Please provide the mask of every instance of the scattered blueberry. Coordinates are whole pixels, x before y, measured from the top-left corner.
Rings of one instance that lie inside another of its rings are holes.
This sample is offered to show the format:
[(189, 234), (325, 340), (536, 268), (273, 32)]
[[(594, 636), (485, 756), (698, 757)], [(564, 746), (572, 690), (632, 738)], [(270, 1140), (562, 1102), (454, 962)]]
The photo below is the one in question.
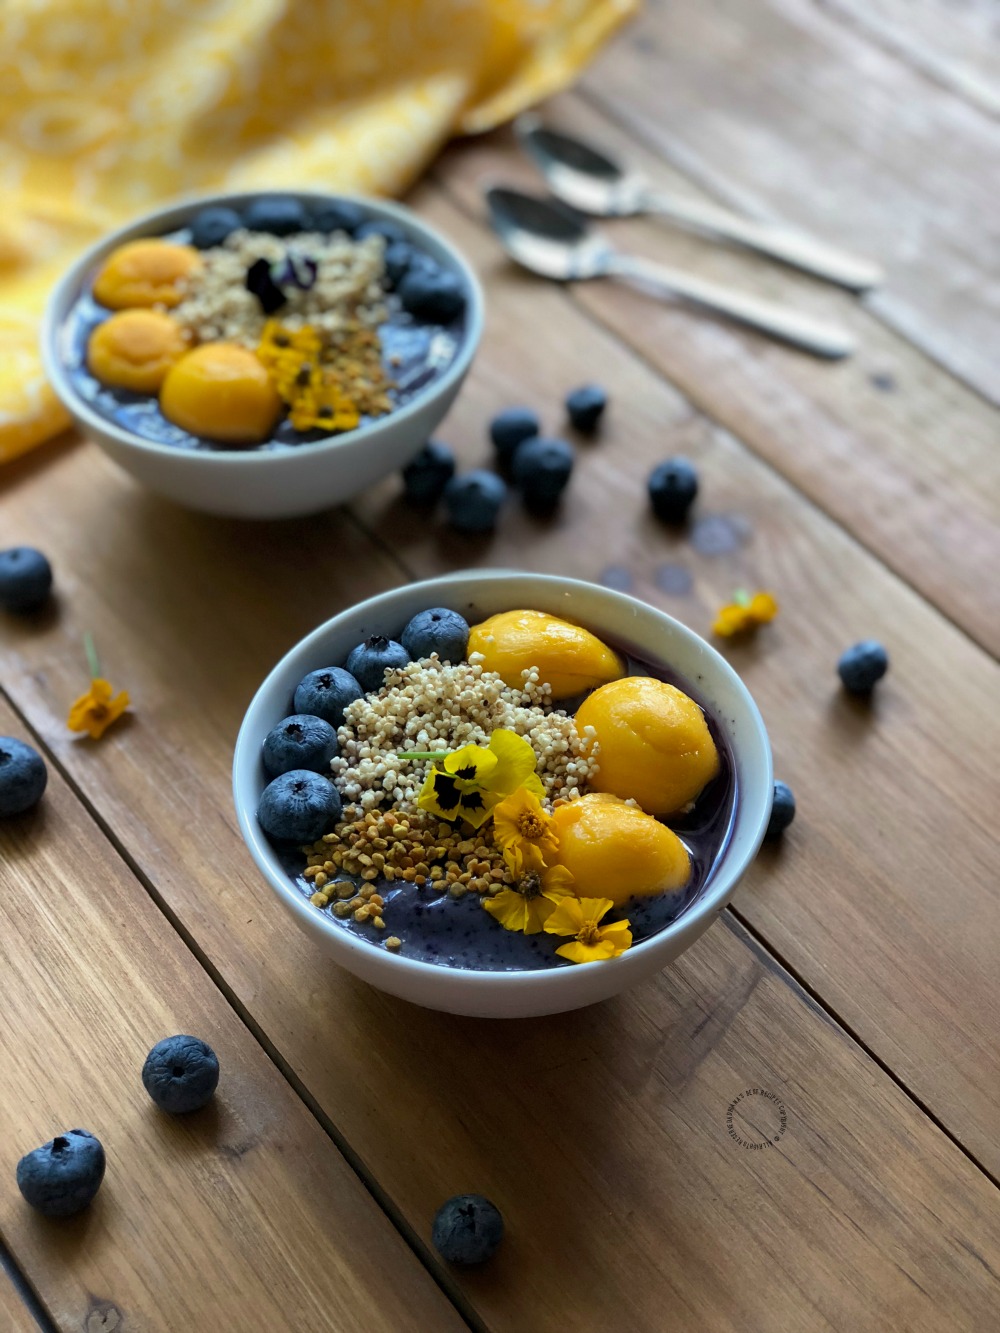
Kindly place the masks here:
[(774, 839), (780, 836), (793, 821), (796, 811), (796, 804), (793, 792), (784, 782), (776, 781), (774, 785), (774, 791), (772, 809), (765, 836), (769, 839)]
[(40, 551), (29, 547), (15, 547), (0, 551), (0, 607), (12, 612), (29, 612), (39, 609), (49, 597), (53, 581), (52, 571), (48, 560)]
[(503, 466), (509, 465), (517, 448), (523, 441), (539, 434), (540, 422), (537, 414), (527, 407), (515, 406), (502, 411), (493, 418), (489, 426), (490, 437), (495, 449), (498, 461)]
[(34, 806), (42, 796), (47, 782), (47, 769), (41, 756), (30, 746), (15, 738), (0, 736), (0, 818), (20, 814)]
[(520, 488), (526, 505), (531, 509), (545, 510), (554, 506), (568, 482), (573, 468), (574, 458), (572, 447), (564, 440), (536, 437), (523, 441), (515, 452), (512, 464), (513, 481)]
[(200, 1039), (187, 1035), (175, 1035), (161, 1040), (152, 1047), (147, 1056), (142, 1069), (142, 1082), (150, 1097), (160, 1109), (171, 1114), (183, 1114), (201, 1109), (211, 1100), (219, 1081), (219, 1061), (211, 1047)]
[(461, 663), (465, 658), (470, 630), (467, 621), (458, 613), (446, 608), (433, 608), (417, 613), (408, 623), (401, 636), (401, 642), (412, 660), (417, 661), (436, 653), (441, 661), (456, 664)]
[(394, 287), (398, 285), (414, 262), (415, 253), (412, 246), (407, 241), (396, 241), (387, 245), (384, 254), (384, 262), (386, 277), (390, 286)]
[(267, 773), (273, 777), (295, 769), (305, 769), (324, 774), (328, 774), (330, 762), (338, 753), (337, 733), (331, 724), (319, 717), (305, 714), (296, 714), (285, 719), (269, 732), (263, 743), (263, 762)]
[(659, 464), (651, 473), (648, 480), (648, 491), (654, 512), (661, 521), (670, 524), (679, 524), (684, 521), (698, 491), (698, 475), (692, 463), (684, 457), (676, 457)]
[(229, 235), (243, 226), (243, 219), (234, 209), (223, 206), (210, 206), (200, 210), (190, 222), (192, 244), (199, 249), (207, 249), (223, 245)]
[(310, 219), (305, 208), (299, 201), (287, 196), (266, 196), (255, 200), (248, 205), (245, 215), (245, 226), (250, 230), (269, 233), (278, 236), (284, 236), (308, 230), (310, 226)]
[(445, 487), (444, 498), (450, 523), (458, 531), (470, 534), (490, 532), (495, 526), (502, 506), (507, 496), (507, 488), (503, 480), (494, 473), (478, 469), (452, 478)]
[(592, 434), (596, 429), (607, 405), (608, 399), (607, 392), (598, 384), (588, 384), (575, 389), (568, 394), (565, 400), (565, 406), (571, 423), (575, 429), (584, 434)]
[(852, 694), (863, 695), (870, 693), (874, 686), (886, 673), (889, 663), (887, 651), (882, 644), (874, 640), (867, 640), (858, 643), (846, 650), (839, 660), (837, 670), (844, 687)]
[(366, 692), (380, 690), (384, 684), (384, 673), (387, 668), (400, 668), (410, 664), (410, 656), (401, 644), (382, 635), (373, 635), (353, 649), (347, 660), (347, 669)]
[(355, 235), (357, 240), (362, 240), (369, 236), (378, 235), (382, 237), (388, 246), (394, 243), (406, 241), (407, 235), (403, 227), (391, 219), (383, 218), (370, 218), (362, 223), (356, 230)]
[(504, 1234), (503, 1217), (494, 1204), (482, 1196), (469, 1194), (451, 1197), (439, 1209), (434, 1218), (432, 1230), (432, 1242), (443, 1259), (450, 1263), (465, 1266), (479, 1265), (490, 1259), (499, 1247)]
[(337, 788), (326, 778), (309, 770), (300, 769), (287, 772), (273, 779), (263, 791), (256, 814), (261, 827), (268, 836), (276, 840), (304, 844), (317, 841), (341, 815), (341, 801)]
[(456, 464), (453, 452), (437, 440), (429, 440), (418, 455), (402, 471), (406, 498), (415, 504), (434, 504), (439, 500), (447, 484), (455, 474)]
[(418, 265), (412, 265), (399, 285), (398, 292), (403, 308), (418, 319), (432, 323), (448, 324), (464, 310), (467, 299), (465, 289), (458, 276), (428, 261)]
[(352, 236), (365, 221), (366, 215), (362, 207), (349, 201), (331, 201), (312, 206), (310, 221), (310, 229), (323, 233), (343, 232)]
[(72, 1129), (23, 1156), (17, 1164), (16, 1179), (20, 1192), (28, 1204), (48, 1217), (67, 1217), (79, 1212), (91, 1202), (97, 1193), (104, 1177), (106, 1162), (103, 1146), (93, 1134), (81, 1129)]
[(308, 714), (322, 719), (334, 727), (339, 727), (343, 721), (345, 708), (353, 701), (362, 697), (364, 692), (356, 679), (347, 671), (339, 667), (328, 667), (310, 672), (299, 684), (294, 691), (293, 704), (296, 714)]

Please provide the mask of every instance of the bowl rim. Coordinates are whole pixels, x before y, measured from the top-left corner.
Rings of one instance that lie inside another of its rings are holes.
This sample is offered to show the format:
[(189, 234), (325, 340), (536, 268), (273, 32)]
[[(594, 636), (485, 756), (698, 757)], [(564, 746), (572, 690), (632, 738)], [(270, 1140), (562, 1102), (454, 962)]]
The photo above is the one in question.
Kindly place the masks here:
[[(370, 442), (390, 426), (397, 427), (422, 411), (429, 401), (460, 383), (470, 366), (483, 333), (485, 304), (482, 287), (470, 264), (451, 241), (408, 207), (393, 200), (313, 189), (270, 189), (188, 194), (145, 213), (104, 234), (77, 257), (56, 283), (47, 301), (41, 322), (39, 343), (44, 373), (63, 405), (77, 421), (96, 434), (110, 436), (119, 444), (156, 456), (197, 460), (200, 465), (273, 467), (292, 457), (315, 457), (320, 453)], [(401, 222), (423, 242), (429, 241), (446, 253), (447, 263), (459, 272), (468, 294), (465, 330), (455, 359), (440, 378), (421, 388), (408, 402), (387, 415), (352, 430), (312, 441), (267, 450), (218, 447), (210, 450), (181, 450), (176, 446), (151, 441), (99, 413), (79, 394), (58, 351), (58, 334), (92, 267), (120, 244), (184, 226), (198, 209), (211, 206), (237, 206), (274, 196), (310, 201), (347, 203), (359, 206), (373, 217)]]
[(724, 907), (737, 883), (754, 859), (766, 833), (773, 794), (773, 762), (769, 738), (760, 710), (738, 673), (720, 653), (693, 630), (659, 608), (624, 593), (579, 579), (524, 571), (486, 570), (455, 572), (385, 590), (347, 608), (322, 623), (291, 647), (265, 676), (246, 709), (237, 738), (233, 761), (233, 792), (239, 829), (251, 856), (275, 893), (308, 930), (319, 931), (331, 941), (333, 954), (356, 955), (388, 972), (441, 984), (444, 979), (460, 977), (462, 987), (551, 987), (570, 984), (567, 979), (578, 974), (579, 968), (549, 968), (502, 971), (453, 968), (406, 957), (356, 937), (314, 907), (285, 872), (272, 869), (273, 847), (256, 822), (257, 795), (252, 794), (250, 775), (260, 763), (259, 748), (252, 747), (250, 721), (272, 681), (305, 654), (319, 647), (335, 622), (376, 612), (388, 596), (425, 587), (432, 597), (436, 588), (466, 586), (470, 591), (481, 584), (528, 580), (564, 590), (599, 593), (666, 622), (674, 633), (695, 641), (713, 668), (739, 694), (761, 748), (763, 798), (754, 824), (734, 864), (727, 864), (733, 844), (732, 836), (706, 889), (672, 923), (629, 948), (621, 957), (604, 964), (630, 970), (656, 950), (663, 951), (676, 937), (683, 936)]

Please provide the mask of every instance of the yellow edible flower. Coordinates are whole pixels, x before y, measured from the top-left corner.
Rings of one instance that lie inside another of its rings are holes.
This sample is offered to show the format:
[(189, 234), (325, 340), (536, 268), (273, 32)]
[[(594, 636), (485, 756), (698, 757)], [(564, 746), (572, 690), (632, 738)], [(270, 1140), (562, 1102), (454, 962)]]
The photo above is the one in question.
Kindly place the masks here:
[(536, 848), (544, 861), (554, 858), (558, 851), (558, 839), (553, 821), (533, 792), (522, 786), (497, 805), (493, 811), (494, 823), (494, 840), (503, 850), (512, 849), (523, 850), (527, 845)]
[(68, 728), (75, 732), (88, 732), (92, 739), (99, 740), (106, 730), (128, 707), (130, 700), (127, 691), (121, 691), (115, 697), (112, 685), (100, 676), (91, 680), (90, 688), (71, 705), (67, 721)]
[[(529, 844), (525, 852), (514, 852), (513, 858), (517, 867), (515, 884), (492, 897), (483, 898), (482, 906), (506, 929), (531, 935), (548, 928), (546, 922), (564, 900), (572, 897), (573, 875), (562, 866), (545, 867), (537, 849)], [(511, 855), (505, 852), (505, 858), (510, 866)]]
[(620, 956), (632, 943), (630, 924), (627, 920), (600, 926), (599, 922), (614, 905), (611, 899), (584, 899), (568, 896), (562, 899), (544, 922), (544, 931), (557, 935), (574, 935), (572, 941), (556, 949), (555, 953), (577, 964), (605, 960)]
[(751, 598), (744, 594), (736, 594), (734, 601), (721, 608), (713, 625), (713, 632), (722, 637), (729, 637), (758, 627), (773, 620), (778, 615), (779, 607), (773, 595), (767, 592), (758, 592)]
[(316, 330), (308, 324), (292, 329), (271, 318), (264, 324), (256, 355), (267, 368), (279, 395), (289, 409), (289, 421), (298, 432), (317, 428), (336, 432), (354, 429), (360, 420), (360, 413), (328, 370), (321, 365), (322, 341)]
[(506, 729), (498, 729), (491, 733), (488, 747), (468, 745), (455, 752), (432, 756), (443, 763), (443, 767), (434, 766), (428, 773), (418, 799), (418, 807), (447, 820), (462, 818), (474, 828), (481, 827), (501, 801), (522, 786), (538, 796), (544, 791), (535, 772), (537, 757), (529, 742)]

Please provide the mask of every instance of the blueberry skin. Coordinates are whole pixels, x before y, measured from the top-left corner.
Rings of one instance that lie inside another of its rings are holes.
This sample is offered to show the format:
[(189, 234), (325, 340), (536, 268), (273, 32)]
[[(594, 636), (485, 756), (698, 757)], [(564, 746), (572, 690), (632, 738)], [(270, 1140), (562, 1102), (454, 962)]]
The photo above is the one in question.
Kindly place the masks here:
[(433, 608), (417, 613), (408, 623), (401, 636), (401, 642), (412, 660), (416, 661), (437, 653), (440, 660), (456, 664), (465, 660), (470, 630), (468, 622), (459, 614), (447, 608)]
[(886, 673), (889, 663), (887, 651), (882, 644), (874, 640), (867, 640), (855, 644), (842, 655), (837, 665), (837, 671), (846, 690), (854, 695), (865, 695), (871, 692), (875, 685)]
[(147, 1056), (142, 1069), (142, 1082), (149, 1096), (160, 1109), (171, 1114), (184, 1114), (201, 1109), (210, 1101), (218, 1085), (220, 1068), (217, 1056), (207, 1043), (190, 1035), (175, 1035), (161, 1040), (152, 1047)]
[(34, 748), (15, 738), (0, 736), (0, 818), (21, 814), (36, 805), (44, 792), (47, 782), (47, 769), (43, 759)]
[(698, 475), (693, 465), (688, 459), (678, 456), (658, 465), (651, 473), (648, 480), (648, 492), (654, 513), (662, 521), (669, 524), (679, 524), (684, 521), (698, 491)]
[(503, 1239), (504, 1227), (502, 1216), (497, 1207), (481, 1195), (457, 1195), (443, 1203), (435, 1216), (432, 1228), (432, 1241), (443, 1260), (461, 1266), (474, 1266), (484, 1263), (492, 1257)]
[(477, 469), (452, 478), (445, 488), (444, 496), (449, 522), (457, 531), (468, 534), (491, 532), (495, 527), (502, 507), (507, 497), (507, 487), (501, 478), (488, 471)]
[(373, 635), (352, 650), (347, 660), (347, 669), (367, 693), (380, 690), (384, 684), (384, 671), (388, 668), (398, 668), (407, 666), (411, 659), (405, 648), (399, 643), (381, 635)]
[(490, 437), (496, 452), (498, 462), (503, 466), (509, 465), (519, 445), (525, 440), (538, 435), (540, 431), (540, 422), (537, 414), (527, 407), (515, 406), (502, 411), (492, 419), (489, 429)]
[(512, 464), (513, 481), (520, 488), (527, 507), (542, 509), (554, 506), (568, 483), (573, 468), (574, 456), (572, 448), (565, 440), (536, 437), (524, 441), (515, 451)]
[(582, 434), (591, 434), (595, 432), (609, 400), (607, 393), (599, 384), (589, 384), (579, 387), (570, 392), (565, 399), (565, 406), (572, 426)]
[(765, 836), (768, 840), (777, 839), (793, 821), (796, 811), (796, 804), (793, 792), (786, 784), (777, 780), (774, 784), (773, 804), (770, 817)]
[(313, 206), (310, 221), (310, 229), (323, 233), (343, 232), (352, 237), (366, 219), (364, 208), (348, 201), (332, 201)]
[(381, 236), (388, 246), (394, 243), (407, 241), (406, 233), (400, 225), (390, 219), (370, 218), (361, 223), (355, 231), (355, 236), (358, 241), (373, 235)]
[(221, 246), (230, 234), (244, 226), (242, 217), (234, 209), (223, 206), (209, 206), (199, 211), (190, 222), (191, 242), (197, 249), (206, 249)]
[(106, 1162), (103, 1146), (97, 1137), (84, 1129), (72, 1129), (21, 1157), (16, 1169), (17, 1185), (26, 1202), (44, 1215), (50, 1217), (68, 1217), (81, 1211), (94, 1199), (104, 1178)]
[(341, 813), (341, 802), (338, 790), (330, 780), (309, 770), (299, 769), (289, 771), (273, 779), (263, 791), (257, 810), (257, 817), (262, 830), (275, 841), (307, 844), (315, 842), (339, 820)]
[(357, 680), (347, 671), (339, 667), (327, 667), (310, 672), (295, 689), (293, 703), (296, 714), (307, 714), (320, 718), (335, 728), (343, 723), (345, 709), (349, 704), (363, 696), (364, 692)]
[(39, 609), (47, 600), (51, 592), (53, 581), (51, 566), (42, 552), (30, 547), (15, 547), (0, 551), (0, 607), (13, 612), (29, 612)]
[(257, 199), (248, 205), (245, 216), (245, 226), (250, 230), (284, 236), (310, 229), (310, 219), (304, 206), (293, 198), (282, 196), (272, 196)]
[(412, 248), (406, 241), (398, 241), (387, 244), (384, 255), (384, 261), (386, 280), (390, 286), (395, 287), (402, 279), (410, 267), (414, 253)]
[(412, 265), (399, 286), (398, 293), (404, 309), (418, 319), (430, 323), (448, 324), (465, 310), (467, 298), (464, 287), (457, 276), (428, 261), (424, 264)]
[(415, 504), (435, 504), (441, 497), (447, 484), (456, 472), (456, 460), (451, 450), (438, 441), (429, 440), (421, 451), (402, 471), (406, 499)]
[(286, 718), (269, 732), (263, 743), (262, 756), (265, 769), (270, 777), (275, 777), (295, 769), (306, 769), (325, 775), (329, 773), (330, 762), (337, 754), (339, 749), (336, 730), (326, 721), (316, 716), (297, 714)]

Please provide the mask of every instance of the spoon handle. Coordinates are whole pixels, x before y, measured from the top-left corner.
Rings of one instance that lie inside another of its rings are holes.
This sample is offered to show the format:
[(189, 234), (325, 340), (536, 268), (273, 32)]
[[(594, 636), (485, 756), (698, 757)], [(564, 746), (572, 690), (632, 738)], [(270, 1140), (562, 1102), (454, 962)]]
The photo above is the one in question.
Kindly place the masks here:
[(783, 226), (757, 222), (713, 205), (648, 189), (641, 198), (644, 210), (661, 214), (681, 223), (729, 240), (851, 290), (861, 291), (877, 285), (883, 280), (883, 272), (876, 264), (856, 257)]
[(850, 355), (855, 349), (855, 339), (843, 329), (749, 294), (724, 287), (678, 270), (639, 258), (613, 253), (606, 258), (604, 271), (609, 275), (637, 280), (655, 287), (669, 295), (680, 297), (820, 356), (836, 359)]

